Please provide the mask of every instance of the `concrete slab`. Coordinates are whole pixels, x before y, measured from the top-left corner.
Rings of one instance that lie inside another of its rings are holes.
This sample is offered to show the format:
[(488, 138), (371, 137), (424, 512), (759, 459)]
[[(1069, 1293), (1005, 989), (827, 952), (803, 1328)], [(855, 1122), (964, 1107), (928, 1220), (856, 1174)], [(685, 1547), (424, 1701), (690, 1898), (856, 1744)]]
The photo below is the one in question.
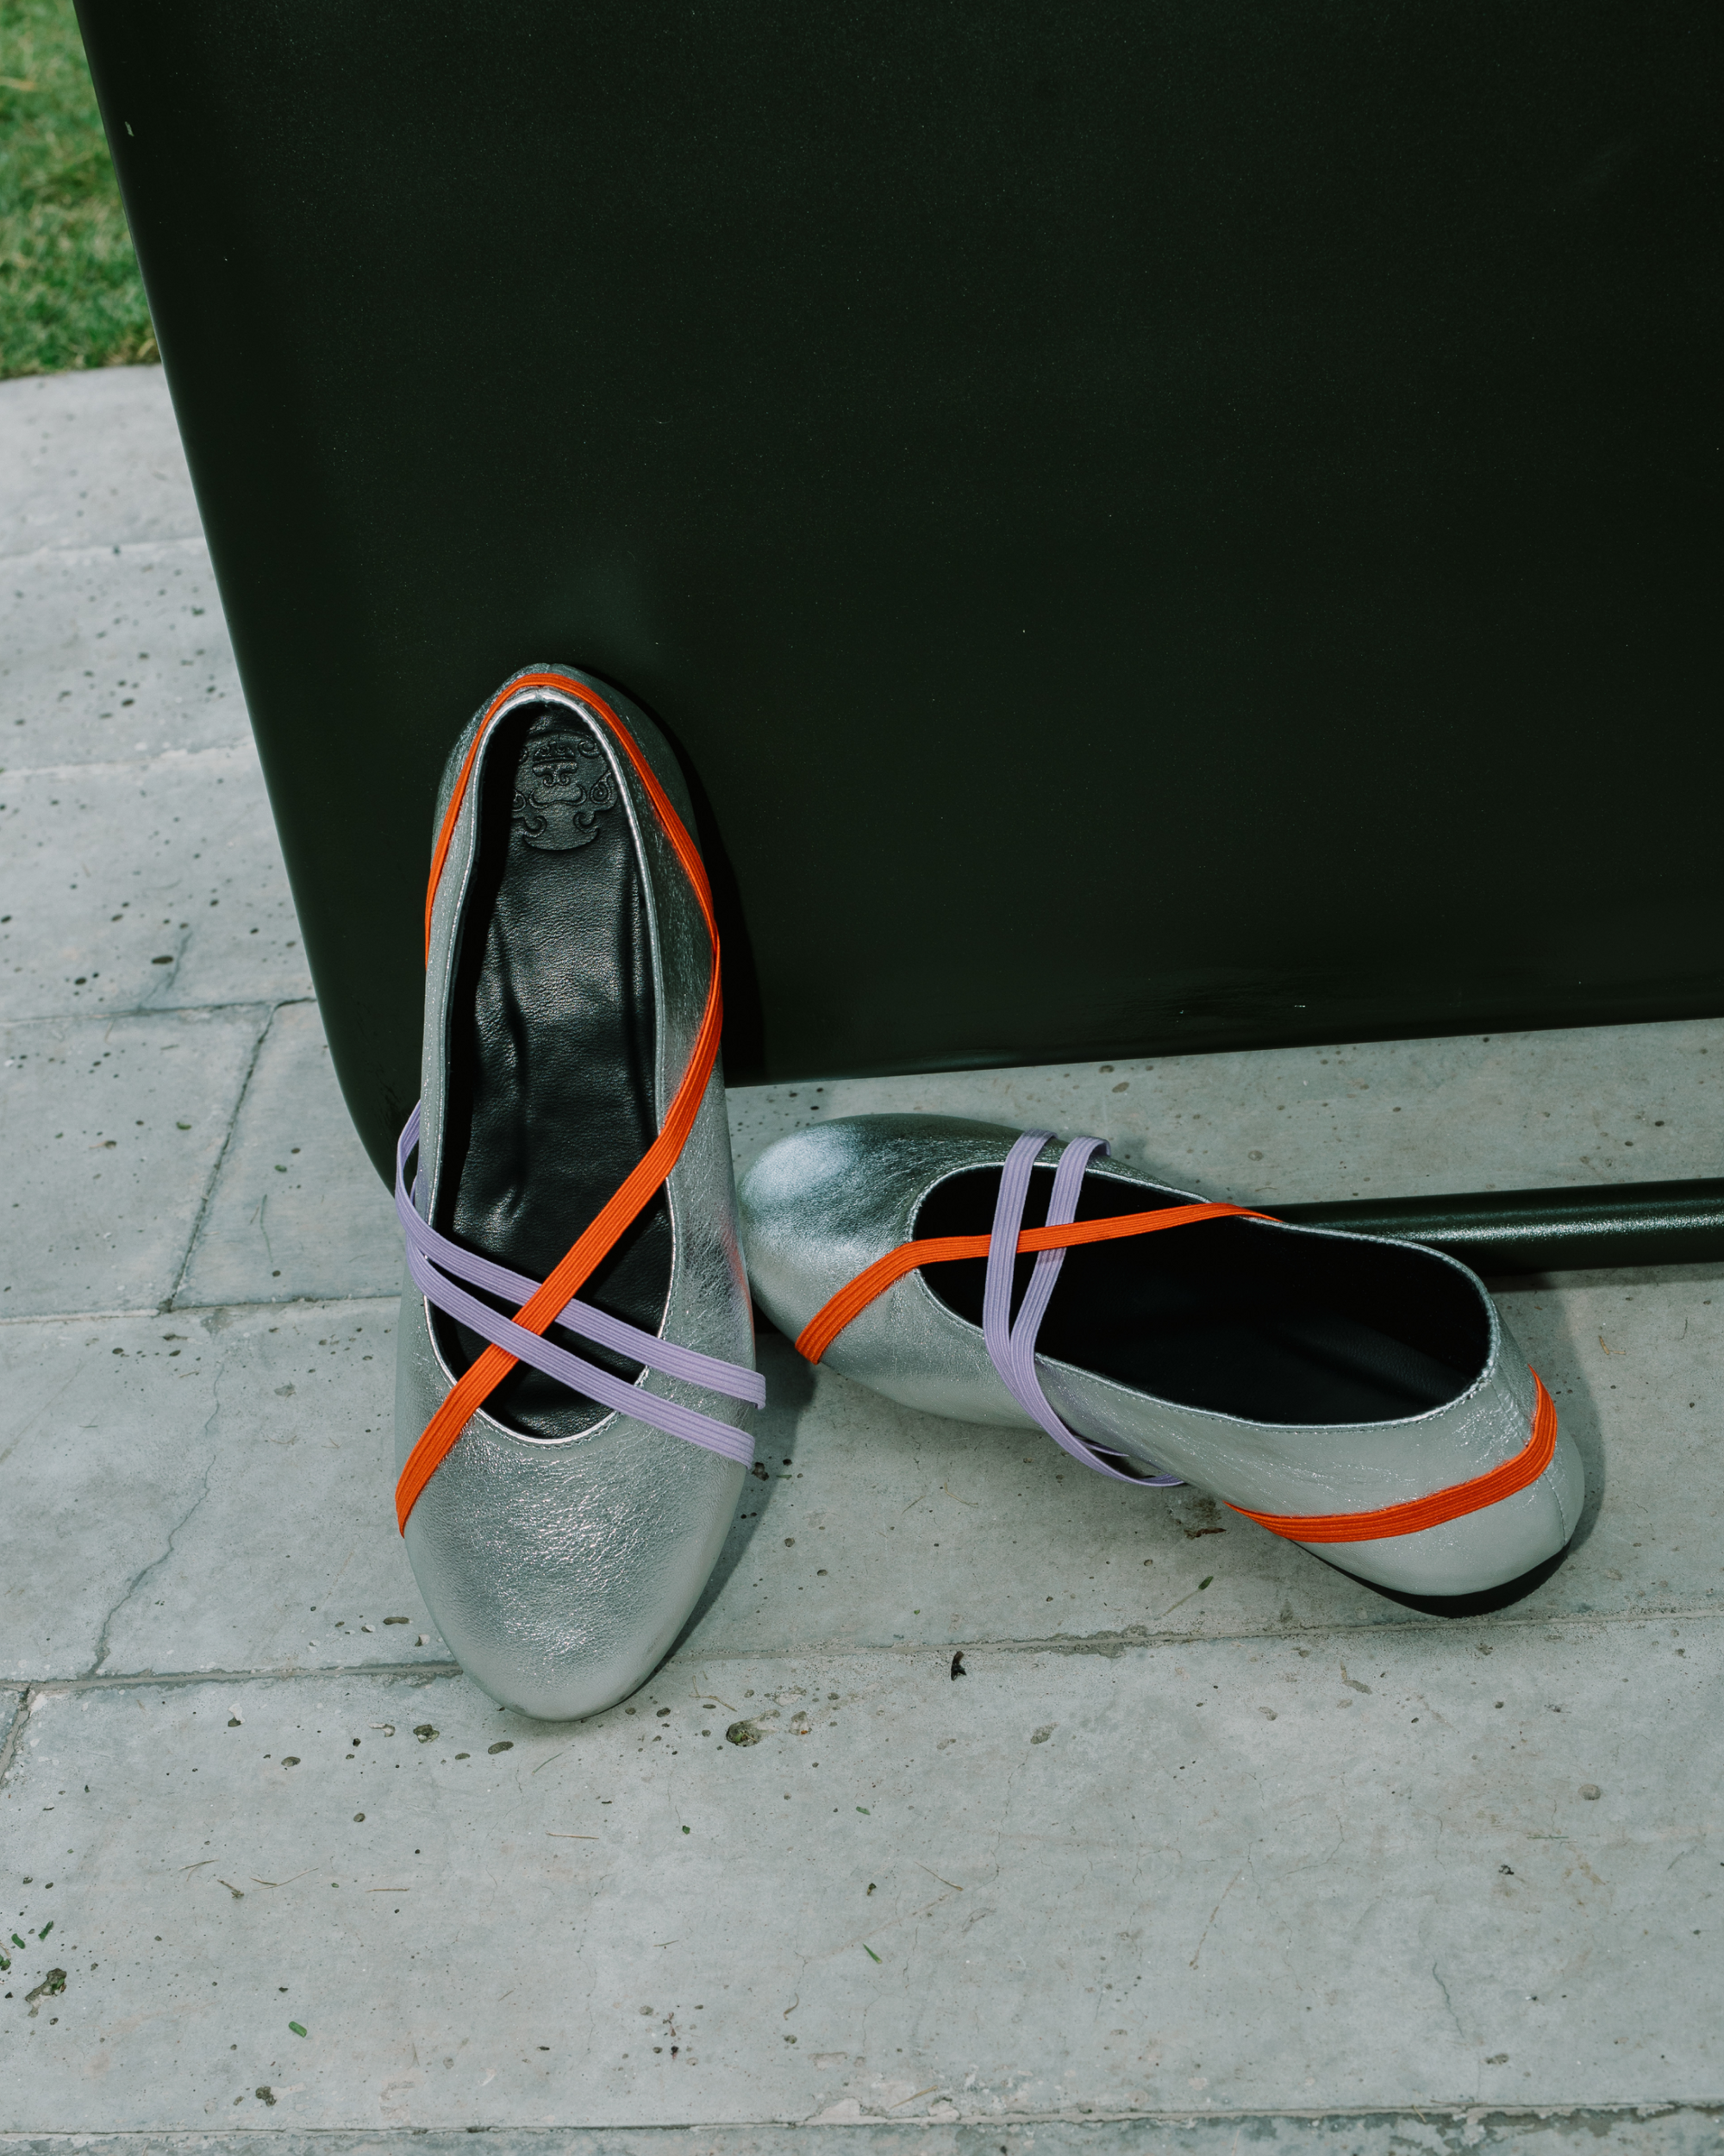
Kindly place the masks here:
[(358, 1141), (335, 1079), (316, 1006), (307, 1003), (278, 1009), (262, 1046), (178, 1297), (179, 1306), (395, 1294), (403, 1275), (402, 1241), (392, 1203)]
[(826, 1116), (918, 1109), (1109, 1138), (1118, 1156), (1177, 1185), (1242, 1202), (1267, 1203), (1724, 1175), (1724, 1019), (1159, 1059), (1154, 1061), (971, 1072), (735, 1090), (730, 1098), (738, 1173), (773, 1139)]
[(198, 535), (202, 528), (162, 370), (155, 366), (111, 369), (0, 383), (0, 470), (7, 476), (0, 497), (0, 556), (28, 553), (47, 547), (116, 545)]
[[(503, 1714), (451, 1669), (408, 1572), (389, 1507), (396, 1237), (334, 1091), (159, 373), (145, 370), (0, 389), (0, 1141), (15, 1172), (1, 1214), (0, 1878), (12, 1879), (0, 1975), (0, 2150), (247, 2141), (430, 2153), (459, 2132), (570, 2156), (770, 2156), (872, 2145), (885, 2156), (1240, 2155), (1242, 2144), (1303, 2156), (1477, 2149), (1678, 2156), (1719, 2147), (1717, 1746), (1721, 1268), (1521, 1283), (1499, 1300), (1585, 1453), (1595, 1497), (1565, 1566), (1513, 1609), (1453, 1623), (1409, 1612), (1193, 1497), (1118, 1494), (1040, 1443), (911, 1416), (763, 1341), (772, 1394), (753, 1478), (702, 1609), (644, 1696), (590, 1724), (548, 1728)], [(910, 1105), (1102, 1134), (1169, 1179), (1257, 1202), (1712, 1173), (1723, 1025), (1673, 1025), (748, 1090), (731, 1100), (739, 1156), (820, 1115)]]
[(47, 766), (6, 777), (0, 823), (0, 1017), (33, 1017), (69, 1011), (117, 1011), (309, 997), (312, 987), (253, 744), (247, 741), (188, 753), (174, 751), (142, 763)]
[(393, 1522), (389, 1467), (396, 1305), (392, 1300), (0, 1328), (0, 1682), (108, 1673), (446, 1663), (449, 1657), (425, 1613)]
[[(1712, 1700), (1724, 1668), (1719, 1626), (1664, 1622), (1539, 1631), (1514, 1627), (1379, 1635), (1362, 1662), (1339, 1642), (1184, 1643), (1101, 1656), (1003, 1654), (954, 1683), (940, 1653), (678, 1665), (629, 1709), (558, 1729), (505, 1715), (462, 1679), (356, 1676), (41, 1692), (0, 1790), (0, 1860), (20, 1937), (0, 2041), (10, 2123), (25, 2130), (226, 2128), (270, 2086), (275, 2122), (300, 2128), (972, 2117), (1268, 2109), (1633, 2103), (1719, 2087), (1724, 2035), (1713, 2007), (1724, 1957)], [(66, 1988), (24, 2004), (53, 1965)], [(733, 1720), (760, 1732), (756, 1745), (727, 1743)]]
[(121, 761), (170, 748), (189, 750), (245, 738), (249, 728), (203, 540), (194, 537), (128, 547), (52, 550), (0, 562), (0, 761), (11, 772), (33, 766)]
[(0, 1315), (8, 1321), (42, 1313), (157, 1307), (178, 1282), (202, 1203), (222, 1148), (267, 1013), (255, 1006), (151, 1016), (73, 1017), (0, 1025), (0, 1150), (8, 1162), (7, 1196), (0, 1207)]

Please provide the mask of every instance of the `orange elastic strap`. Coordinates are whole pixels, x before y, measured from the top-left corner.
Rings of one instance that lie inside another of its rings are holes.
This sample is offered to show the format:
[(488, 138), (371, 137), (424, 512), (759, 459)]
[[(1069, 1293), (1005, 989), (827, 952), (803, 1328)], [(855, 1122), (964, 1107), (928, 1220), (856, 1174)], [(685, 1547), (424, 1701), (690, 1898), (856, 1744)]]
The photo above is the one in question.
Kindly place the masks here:
[(1535, 1481), (1551, 1463), (1558, 1432), (1558, 1416), (1550, 1396), (1536, 1372), (1532, 1372), (1537, 1394), (1529, 1442), (1518, 1454), (1484, 1474), (1423, 1497), (1367, 1512), (1306, 1515), (1278, 1515), (1259, 1513), (1235, 1504), (1230, 1508), (1279, 1536), (1307, 1543), (1347, 1543), (1402, 1536), (1423, 1531), (1496, 1503)]
[[(1554, 1404), (1535, 1371), (1535, 1409), (1529, 1440), (1521, 1452), (1484, 1474), (1420, 1498), (1366, 1512), (1302, 1515), (1271, 1515), (1233, 1504), (1229, 1508), (1280, 1536), (1303, 1542), (1343, 1543), (1385, 1539), (1421, 1532), (1499, 1502), (1538, 1479), (1552, 1459), (1558, 1423)], [(853, 1278), (816, 1313), (796, 1341), (796, 1350), (812, 1363), (818, 1362), (840, 1331), (893, 1283), (921, 1265), (987, 1256), (992, 1237), (984, 1234), (915, 1240), (895, 1248)], [(1274, 1216), (1227, 1204), (1211, 1203), (1021, 1232), (1016, 1247), (1018, 1253), (1117, 1239), (1214, 1218), (1234, 1216), (1272, 1221)]]
[[(547, 672), (519, 677), (492, 701), (465, 758), (434, 847), (426, 915), (428, 963), (432, 905), (478, 750), (498, 709), (528, 689), (552, 688), (572, 696), (603, 720), (628, 757), (696, 892), (712, 946), (712, 966), (706, 1002), (689, 1065), (654, 1143), (592, 1222), (514, 1319), (518, 1325), (541, 1335), (668, 1177), (688, 1139), (718, 1055), (722, 1024), (719, 941), (706, 874), (697, 848), (663, 788), (615, 711), (589, 687), (567, 676)], [(403, 1467), (397, 1489), (397, 1522), (402, 1533), (418, 1498), (470, 1419), (518, 1359), (494, 1344), (488, 1346), (442, 1401)]]
[[(864, 1309), (898, 1279), (922, 1265), (987, 1257), (991, 1243), (990, 1234), (922, 1240), (903, 1244), (873, 1263), (837, 1291), (809, 1322), (796, 1341), (796, 1351), (812, 1363), (817, 1363), (836, 1337)], [(1224, 1203), (1203, 1203), (1099, 1220), (1021, 1230), (1015, 1248), (1019, 1254), (1130, 1237), (1214, 1218), (1242, 1217), (1271, 1221), (1273, 1216)]]

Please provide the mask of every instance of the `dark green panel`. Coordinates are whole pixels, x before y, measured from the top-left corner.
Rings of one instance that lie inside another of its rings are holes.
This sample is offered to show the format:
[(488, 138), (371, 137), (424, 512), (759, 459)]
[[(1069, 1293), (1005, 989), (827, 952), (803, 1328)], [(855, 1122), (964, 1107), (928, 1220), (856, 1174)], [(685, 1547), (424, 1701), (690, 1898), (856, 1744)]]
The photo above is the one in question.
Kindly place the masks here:
[(1724, 1011), (1718, 618), (1720, 11), (1712, 4), (1324, 0), (646, 4), (381, 0), (83, 0), (82, 15), (343, 1086), (378, 1159), (417, 1090), (420, 909), (433, 784), (447, 742), (484, 693), (527, 659), (565, 658), (615, 678), (661, 716), (696, 778), (727, 916), (732, 1078), (862, 1072)]
[(1460, 1194), (1411, 1198), (1295, 1204), (1278, 1208), (1277, 1216), (1296, 1224), (1405, 1238), (1443, 1250), (1489, 1278), (1527, 1276), (1571, 1269), (1724, 1262), (1724, 1178), (1690, 1181)]

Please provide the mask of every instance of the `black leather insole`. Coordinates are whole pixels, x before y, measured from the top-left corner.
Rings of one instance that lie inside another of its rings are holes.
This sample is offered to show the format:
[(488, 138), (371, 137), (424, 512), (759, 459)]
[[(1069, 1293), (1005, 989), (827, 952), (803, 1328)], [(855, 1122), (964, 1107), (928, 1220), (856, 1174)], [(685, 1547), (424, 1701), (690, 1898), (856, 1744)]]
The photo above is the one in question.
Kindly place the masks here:
[[(479, 783), (478, 853), (463, 914), (448, 1020), (446, 1118), (434, 1224), (466, 1247), (540, 1280), (553, 1268), (636, 1165), (657, 1134), (653, 1084), (656, 1018), (646, 894), (629, 823), (593, 730), (558, 705), (513, 716), (486, 749)], [(579, 1291), (583, 1299), (653, 1334), (661, 1326), (670, 1286), (673, 1243), (668, 1207), (661, 1190)], [(486, 1412), (527, 1436), (565, 1438), (590, 1427), (609, 1411), (520, 1364), (490, 1395)], [(463, 1373), (486, 1344), (474, 1333), (434, 1309), (437, 1341), (452, 1370)], [(554, 1326), (547, 1337), (632, 1382), (640, 1368)]]
[[(1489, 1345), (1488, 1322), (1476, 1296), (1451, 1266), (1412, 1246), (1301, 1237), (1227, 1218), (1069, 1251), (1038, 1340), (1039, 1352), (1172, 1402), (1262, 1422), (1332, 1425), (1373, 1422), (1423, 1412), (1457, 1397), (1480, 1372)], [(947, 1178), (923, 1202), (915, 1228), (916, 1238), (990, 1232), (1000, 1172), (983, 1169)], [(1084, 1181), (1077, 1217), (1095, 1219), (1179, 1203), (1177, 1197), (1090, 1173)], [(985, 1260), (930, 1265), (922, 1275), (937, 1298), (971, 1322), (981, 1324)], [(1035, 1168), (1024, 1224), (1045, 1222), (1054, 1171)], [(1015, 1312), (1027, 1287), (1034, 1258), (1022, 1255), (1015, 1263)]]

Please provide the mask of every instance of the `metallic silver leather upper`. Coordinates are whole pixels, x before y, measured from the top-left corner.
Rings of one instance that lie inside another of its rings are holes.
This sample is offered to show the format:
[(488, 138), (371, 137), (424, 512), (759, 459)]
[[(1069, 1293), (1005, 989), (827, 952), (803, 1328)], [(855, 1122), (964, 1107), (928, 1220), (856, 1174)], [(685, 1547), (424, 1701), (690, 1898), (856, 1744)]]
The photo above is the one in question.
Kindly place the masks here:
[[(1080, 1435), (1252, 1510), (1277, 1514), (1359, 1512), (1415, 1498), (1483, 1474), (1527, 1445), (1536, 1396), (1531, 1373), (1483, 1286), (1465, 1267), (1429, 1253), (1469, 1284), (1487, 1316), (1489, 1348), (1481, 1368), (1450, 1402), (1427, 1413), (1393, 1421), (1327, 1427), (1258, 1422), (1165, 1400), (1038, 1353), (1035, 1365), (1053, 1408)], [(842, 1118), (779, 1140), (750, 1166), (739, 1193), (748, 1273), (761, 1309), (792, 1339), (842, 1284), (912, 1237), (920, 1209), (936, 1184), (965, 1170), (1000, 1167), (1018, 1133), (1007, 1128), (926, 1114)], [(1561, 1549), (1579, 1521), (1584, 1473), (1572, 1440), (1559, 1434), (1554, 1459), (1535, 1483), (1501, 1503), (1416, 1534), (1322, 1547), (1321, 1553), (1355, 1574), (1402, 1591), (1436, 1596), (1473, 1592), (1516, 1578)], [(1034, 1428), (993, 1367), (980, 1330), (938, 1300), (918, 1270), (902, 1278), (846, 1327), (824, 1357), (830, 1367), (905, 1405), (965, 1421)], [(1120, 1184), (1121, 1212), (1191, 1200), (1114, 1159), (1099, 1159), (1088, 1173)], [(1334, 1231), (1243, 1223), (1252, 1234), (1319, 1236)]]
[[(553, 1441), (521, 1437), (482, 1410), (473, 1415), (420, 1497), (405, 1528), (409, 1556), (434, 1617), (465, 1672), (497, 1700), (529, 1714), (554, 1720), (592, 1715), (637, 1689), (671, 1647), (709, 1576), (734, 1512), (743, 1468), (621, 1414), (609, 1415), (575, 1438)], [(659, 1336), (753, 1368), (752, 1313), (740, 1253), (721, 1067), (715, 1067), (690, 1135), (665, 1186), (674, 1235), (671, 1288)], [(629, 761), (596, 723), (644, 868), (657, 1012), (656, 1109), (661, 1122), (690, 1059), (705, 999), (711, 956), (698, 902)], [(433, 904), (422, 1059), (422, 1208), (434, 1216), (447, 1068), (447, 1002), (474, 853), (479, 784), (476, 764)], [(437, 1347), (426, 1301), (409, 1279), (403, 1295), (395, 1408), (397, 1473), (454, 1380)], [(590, 685), (616, 710), (692, 834), (693, 809), (674, 757), (653, 723), (615, 689), (594, 680)], [(746, 1411), (737, 1401), (647, 1372), (640, 1386), (736, 1423)], [(438, 826), (481, 720), (478, 714), (455, 745), (439, 792)], [(539, 687), (522, 691), (522, 701), (572, 703), (573, 700)], [(575, 668), (525, 669), (590, 679)]]

